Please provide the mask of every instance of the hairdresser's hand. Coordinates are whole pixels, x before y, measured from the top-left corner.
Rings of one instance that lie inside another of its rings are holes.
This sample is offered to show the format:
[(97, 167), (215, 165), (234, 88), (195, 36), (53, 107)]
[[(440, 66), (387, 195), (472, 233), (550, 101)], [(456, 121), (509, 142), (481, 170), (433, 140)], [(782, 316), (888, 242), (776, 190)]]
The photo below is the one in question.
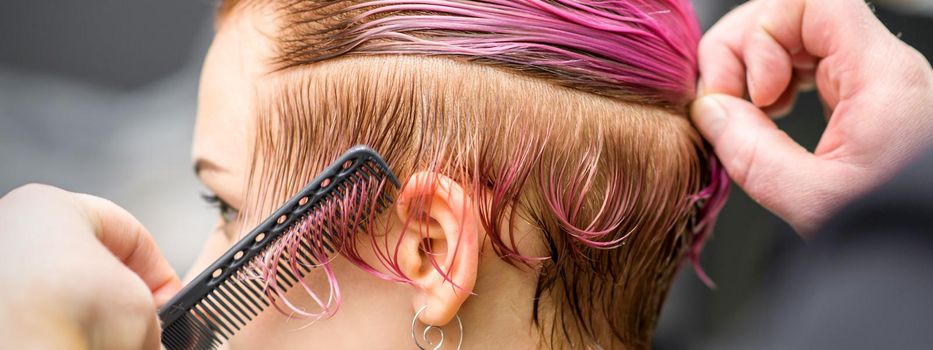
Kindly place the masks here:
[(158, 303), (162, 303), (179, 289), (180, 283), (175, 273), (161, 255), (149, 233), (127, 212), (109, 201), (88, 195), (72, 193), (48, 186), (26, 185), (0, 198), (0, 349), (158, 349), (160, 332), (155, 310)]
[[(923, 56), (896, 38), (878, 21), (862, 0), (753, 0), (731, 12), (707, 33), (700, 44), (701, 97), (692, 106), (692, 120), (712, 145), (731, 177), (754, 199), (789, 223), (802, 234), (809, 233), (844, 202), (876, 185), (933, 140), (933, 72)], [(798, 89), (812, 87), (814, 82), (825, 105), (829, 122), (814, 153), (810, 153), (776, 127), (768, 115), (788, 113)]]

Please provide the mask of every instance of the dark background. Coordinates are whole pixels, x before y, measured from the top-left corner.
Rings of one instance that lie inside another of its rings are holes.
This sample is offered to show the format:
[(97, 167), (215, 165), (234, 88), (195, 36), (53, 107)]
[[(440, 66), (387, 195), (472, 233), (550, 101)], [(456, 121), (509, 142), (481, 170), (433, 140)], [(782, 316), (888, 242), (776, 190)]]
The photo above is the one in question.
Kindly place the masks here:
[[(0, 0), (0, 195), (27, 182), (40, 182), (107, 197), (130, 210), (153, 232), (173, 266), (184, 274), (217, 215), (199, 200), (199, 187), (190, 169), (189, 150), (195, 112), (199, 67), (211, 39), (213, 2), (205, 0), (116, 0), (56, 1)], [(771, 326), (763, 309), (770, 304), (766, 296), (780, 272), (805, 245), (789, 227), (749, 199), (735, 187), (703, 256), (703, 267), (717, 283), (717, 289), (707, 289), (687, 266), (678, 278), (656, 334), (656, 349), (706, 348), (743, 348), (740, 343), (766, 345), (754, 342)], [(891, 30), (929, 57), (933, 56), (933, 17), (931, 1), (893, 1), (877, 4), (877, 14)], [(779, 121), (779, 125), (807, 148), (813, 149), (825, 124), (818, 99), (812, 93), (802, 96), (793, 115)], [(695, 4), (705, 28), (741, 1), (705, 1)]]

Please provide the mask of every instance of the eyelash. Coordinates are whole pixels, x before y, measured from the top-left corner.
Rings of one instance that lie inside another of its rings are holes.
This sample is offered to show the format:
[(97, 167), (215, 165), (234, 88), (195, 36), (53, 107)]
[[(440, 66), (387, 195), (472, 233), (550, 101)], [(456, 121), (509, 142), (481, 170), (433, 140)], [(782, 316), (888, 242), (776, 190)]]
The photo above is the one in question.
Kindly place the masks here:
[(239, 210), (233, 207), (226, 202), (215, 194), (207, 193), (202, 193), (201, 195), (202, 199), (206, 201), (210, 205), (217, 208), (224, 223), (229, 223), (235, 220), (239, 214)]

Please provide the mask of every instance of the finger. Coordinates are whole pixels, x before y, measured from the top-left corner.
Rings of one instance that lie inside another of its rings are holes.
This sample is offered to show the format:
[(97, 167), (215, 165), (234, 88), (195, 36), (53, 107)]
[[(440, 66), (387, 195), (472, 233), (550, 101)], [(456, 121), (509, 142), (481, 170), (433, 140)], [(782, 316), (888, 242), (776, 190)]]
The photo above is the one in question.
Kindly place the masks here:
[(90, 222), (99, 241), (118, 259), (127, 267), (139, 276), (150, 290), (157, 305), (161, 305), (179, 290), (181, 285), (178, 276), (160, 252), (158, 247), (149, 232), (127, 211), (110, 201), (94, 196), (83, 194), (75, 194), (74, 197)]
[(94, 300), (92, 313), (95, 321), (86, 323), (85, 327), (91, 348), (98, 349), (159, 349), (161, 329), (158, 317), (149, 292), (138, 276), (114, 260), (109, 269), (105, 268), (100, 273), (109, 273), (108, 277), (98, 283), (100, 289), (107, 293), (107, 297)]
[[(880, 47), (879, 43), (893, 38), (862, 0), (769, 0), (763, 5), (762, 16), (750, 35), (763, 41), (772, 40), (768, 44), (762, 43), (747, 47), (742, 54), (746, 57), (771, 57), (777, 55), (776, 50), (781, 49), (784, 53), (793, 57), (792, 62), (797, 68), (807, 68), (818, 59), (829, 58), (819, 68), (830, 70), (824, 76), (831, 80), (820, 84), (820, 90), (829, 89), (833, 91), (823, 91), (832, 109), (838, 101), (838, 96), (848, 96), (871, 78), (879, 61), (872, 57), (872, 47)], [(773, 97), (777, 86), (786, 85), (788, 71), (782, 66), (781, 70), (753, 77), (756, 85), (748, 87), (751, 93), (764, 100)], [(756, 62), (751, 65), (765, 64)]]
[(743, 56), (747, 71), (747, 87), (750, 99), (757, 107), (764, 107), (774, 104), (789, 88), (792, 78), (793, 68), (791, 55), (774, 39), (766, 32), (762, 30), (756, 30), (747, 35), (744, 46), (745, 53)]
[(760, 1), (750, 1), (738, 7), (725, 16), (706, 32), (700, 42), (698, 52), (699, 67), (702, 82), (701, 89), (704, 93), (720, 93), (739, 97), (744, 96), (746, 88), (746, 72), (741, 53), (744, 31), (735, 28), (748, 28), (753, 25), (754, 13)]
[(808, 185), (813, 179), (813, 169), (817, 169), (821, 161), (777, 128), (773, 121), (758, 108), (746, 101), (732, 96), (714, 94), (705, 96), (695, 101), (691, 109), (691, 116), (695, 124), (711, 145), (732, 179), (754, 199), (799, 229), (809, 226), (808, 213), (794, 206), (802, 201), (801, 195), (807, 193)]
[(791, 53), (805, 51), (817, 57), (826, 57), (836, 53), (846, 53), (857, 56), (864, 53), (864, 48), (873, 45), (870, 39), (877, 38), (879, 33), (891, 35), (863, 0), (768, 0), (758, 28), (767, 32)]
[(798, 96), (799, 90), (793, 81), (795, 78), (790, 85), (780, 96), (775, 102), (766, 107), (761, 108), (765, 113), (773, 119), (780, 119), (787, 116), (792, 112)]
[(796, 70), (788, 86), (776, 101), (766, 107), (763, 107), (762, 110), (773, 119), (779, 119), (788, 115), (793, 109), (800, 91), (804, 90), (805, 81), (813, 79), (805, 76), (807, 73)]

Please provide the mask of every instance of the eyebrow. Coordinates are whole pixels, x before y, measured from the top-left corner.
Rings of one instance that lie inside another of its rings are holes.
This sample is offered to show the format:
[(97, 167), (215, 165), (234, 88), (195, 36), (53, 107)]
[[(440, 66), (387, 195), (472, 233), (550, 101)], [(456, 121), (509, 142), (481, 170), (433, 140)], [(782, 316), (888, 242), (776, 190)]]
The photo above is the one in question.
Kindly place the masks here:
[(200, 176), (201, 171), (205, 170), (226, 171), (226, 169), (213, 162), (210, 160), (202, 158), (198, 158), (195, 162), (194, 169), (195, 175)]

